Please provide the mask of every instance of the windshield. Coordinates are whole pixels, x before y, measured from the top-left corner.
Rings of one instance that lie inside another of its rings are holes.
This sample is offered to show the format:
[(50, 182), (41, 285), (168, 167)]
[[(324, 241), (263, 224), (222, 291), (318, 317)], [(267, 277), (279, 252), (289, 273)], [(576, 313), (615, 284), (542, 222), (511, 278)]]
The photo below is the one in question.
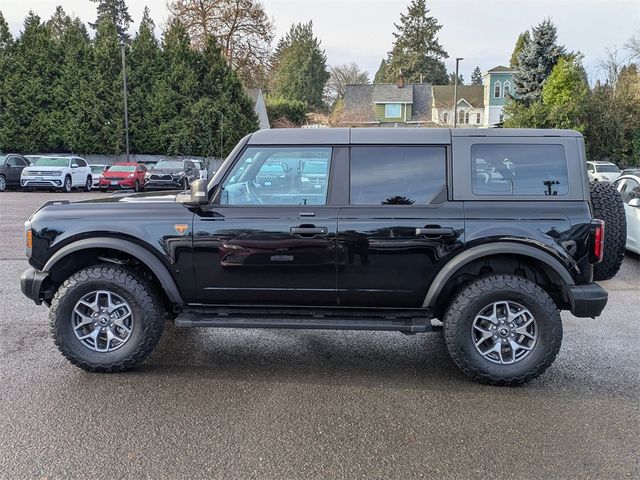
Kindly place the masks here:
[(183, 162), (179, 161), (162, 161), (157, 163), (154, 167), (154, 169), (182, 169), (183, 167)]
[(35, 166), (44, 166), (63, 167), (67, 167), (69, 164), (69, 159), (65, 158), (52, 158), (44, 157), (39, 159), (35, 162)]
[(105, 168), (105, 166), (99, 165), (92, 165), (94, 166), (90, 166), (91, 172), (94, 174), (99, 174), (103, 172)]
[(0, 164), (3, 164), (7, 157), (6, 155), (0, 155)]
[(315, 162), (313, 163), (308, 163), (304, 164), (303, 169), (303, 173), (312, 174), (326, 174), (327, 164), (325, 163)]
[(134, 166), (120, 165), (113, 165), (109, 170), (109, 172), (134, 172), (137, 168)]
[(606, 173), (616, 173), (620, 172), (620, 171), (616, 165), (610, 164), (612, 165), (598, 165), (596, 166), (597, 172)]

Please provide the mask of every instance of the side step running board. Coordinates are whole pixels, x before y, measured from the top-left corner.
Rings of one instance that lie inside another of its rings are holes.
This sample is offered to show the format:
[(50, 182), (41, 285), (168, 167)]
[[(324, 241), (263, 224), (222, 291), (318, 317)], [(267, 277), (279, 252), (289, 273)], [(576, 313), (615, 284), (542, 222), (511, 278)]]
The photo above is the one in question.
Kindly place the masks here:
[(262, 317), (247, 316), (221, 315), (199, 312), (183, 312), (176, 317), (175, 322), (176, 327), (207, 327), (230, 328), (271, 328), (296, 329), (358, 330), (398, 331), (405, 333), (417, 333), (428, 332), (436, 330), (438, 326), (432, 326), (431, 321), (425, 317), (415, 318), (398, 318), (392, 317), (382, 319), (378, 318), (370, 319), (365, 318), (341, 317), (332, 315), (320, 317), (316, 316), (294, 316), (275, 318), (270, 318), (267, 314)]

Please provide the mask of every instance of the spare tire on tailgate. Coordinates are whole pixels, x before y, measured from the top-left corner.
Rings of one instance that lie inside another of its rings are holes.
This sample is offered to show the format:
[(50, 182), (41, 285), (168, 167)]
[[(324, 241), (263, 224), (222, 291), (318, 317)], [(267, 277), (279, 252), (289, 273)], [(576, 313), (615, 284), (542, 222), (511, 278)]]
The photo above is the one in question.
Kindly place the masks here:
[(591, 198), (594, 218), (605, 220), (605, 234), (603, 260), (598, 264), (594, 265), (594, 280), (598, 281), (611, 279), (616, 275), (620, 268), (624, 257), (626, 240), (626, 223), (624, 205), (621, 196), (615, 187), (607, 182), (590, 182)]

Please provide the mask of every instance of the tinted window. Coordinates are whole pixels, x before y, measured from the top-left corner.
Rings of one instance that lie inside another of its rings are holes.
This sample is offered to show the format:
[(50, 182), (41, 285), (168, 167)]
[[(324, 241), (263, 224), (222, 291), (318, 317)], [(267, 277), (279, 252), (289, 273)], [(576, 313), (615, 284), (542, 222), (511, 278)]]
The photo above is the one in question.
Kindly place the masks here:
[(73, 160), (79, 167), (83, 167), (87, 166), (86, 162), (83, 159), (77, 158)]
[(351, 151), (350, 199), (352, 205), (427, 205), (446, 187), (446, 155), (444, 147), (353, 147)]
[(26, 164), (21, 158), (17, 157), (12, 157), (8, 160), (7, 165), (12, 166), (20, 167), (21, 166), (26, 166)]
[(302, 174), (304, 165), (311, 162), (319, 164), (322, 171), (328, 172), (330, 163), (332, 149), (325, 147), (255, 147), (247, 149), (233, 167), (222, 188), (220, 200), (223, 205), (326, 205), (328, 186), (328, 175), (306, 176)]
[(633, 198), (640, 198), (640, 183), (632, 179), (624, 179), (622, 183), (619, 188), (621, 196), (624, 202), (628, 204)]
[(473, 193), (477, 195), (533, 196), (568, 195), (568, 184), (567, 165), (563, 145), (536, 145), (492, 144), (477, 144), (472, 146), (472, 171)]

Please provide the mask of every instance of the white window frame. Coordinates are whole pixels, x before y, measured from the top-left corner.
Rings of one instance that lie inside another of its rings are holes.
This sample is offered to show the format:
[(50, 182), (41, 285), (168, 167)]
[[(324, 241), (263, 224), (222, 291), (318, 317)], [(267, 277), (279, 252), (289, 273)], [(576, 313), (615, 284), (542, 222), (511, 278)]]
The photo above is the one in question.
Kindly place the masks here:
[[(494, 99), (495, 98), (501, 98), (502, 96), (502, 84), (499, 80), (494, 83), (493, 92)], [(498, 90), (496, 95), (496, 88), (498, 89)]]
[(504, 82), (502, 88), (502, 96), (505, 98), (507, 98), (507, 94), (511, 95), (511, 84), (508, 80)]

